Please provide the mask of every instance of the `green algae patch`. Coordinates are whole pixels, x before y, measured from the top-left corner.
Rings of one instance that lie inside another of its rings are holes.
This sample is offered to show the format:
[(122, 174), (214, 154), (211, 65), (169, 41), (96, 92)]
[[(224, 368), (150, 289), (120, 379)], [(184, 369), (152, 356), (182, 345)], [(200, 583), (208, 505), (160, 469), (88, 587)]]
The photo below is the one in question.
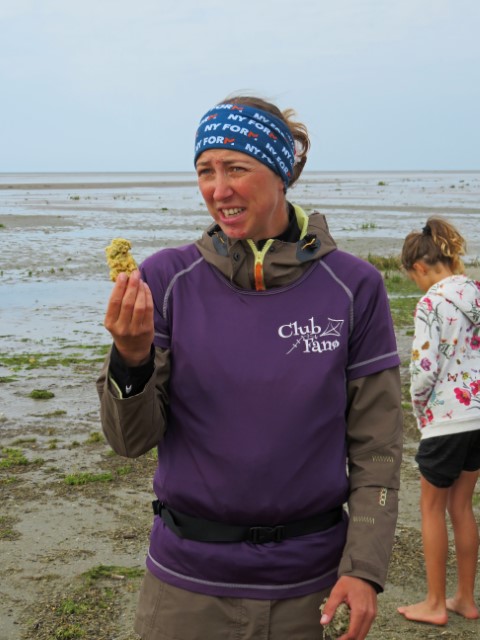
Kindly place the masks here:
[(87, 584), (91, 584), (97, 581), (106, 579), (123, 580), (129, 578), (138, 578), (143, 576), (145, 572), (144, 568), (134, 567), (124, 567), (113, 565), (97, 565), (81, 575), (85, 580)]
[(414, 325), (414, 312), (418, 298), (413, 298), (400, 297), (396, 298), (389, 298), (390, 310), (395, 329), (411, 327)]
[(13, 382), (14, 382), (18, 379), (14, 376), (0, 376), (0, 384), (5, 384)]
[(44, 400), (53, 398), (56, 395), (52, 392), (47, 390), (41, 389), (34, 389), (30, 392), (29, 397), (33, 399)]
[(384, 281), (388, 296), (391, 314), (395, 329), (413, 327), (414, 321), (414, 313), (416, 305), (421, 296), (421, 293), (413, 282), (401, 273), (389, 272), (384, 273)]
[(0, 451), (0, 469), (7, 469), (18, 466), (25, 466), (29, 464), (29, 460), (25, 456), (21, 450), (17, 448), (3, 447)]
[(104, 444), (105, 443), (105, 439), (101, 432), (92, 432), (88, 437), (85, 442), (85, 444), (96, 444), (100, 443)]
[(91, 638), (133, 638), (133, 633), (126, 636), (120, 619), (126, 595), (138, 590), (140, 580), (145, 572), (145, 568), (98, 565), (73, 579), (66, 592), (51, 595), (47, 602), (34, 608), (28, 625), (37, 640), (79, 640)]
[(15, 540), (20, 537), (20, 533), (14, 529), (14, 525), (18, 520), (17, 518), (6, 516), (0, 516), (0, 540)]
[(401, 265), (399, 256), (395, 255), (386, 256), (369, 253), (365, 259), (371, 264), (376, 267), (380, 271), (385, 272), (396, 271), (400, 271)]
[(111, 472), (98, 473), (98, 474), (87, 472), (83, 472), (85, 473), (70, 474), (65, 477), (64, 481), (67, 485), (74, 486), (80, 486), (92, 483), (96, 483), (109, 482), (113, 481), (114, 477)]
[(28, 444), (36, 444), (38, 438), (34, 437), (26, 437), (24, 438), (19, 438), (15, 440), (11, 445), (16, 446)]
[[(58, 352), (48, 353), (32, 352), (12, 353), (0, 353), (0, 364), (8, 368), (13, 371), (28, 370), (63, 367), (76, 369), (103, 362), (105, 355), (110, 350), (110, 345), (67, 345), (62, 347), (64, 351), (71, 350), (71, 353)], [(9, 377), (5, 377), (5, 381), (14, 381)]]
[(43, 413), (44, 414), (39, 414), (39, 417), (46, 418), (46, 419), (59, 417), (67, 414), (67, 410), (55, 410), (55, 411)]
[(32, 465), (40, 466), (44, 463), (44, 459), (40, 458), (36, 458), (32, 460), (29, 460), (20, 449), (13, 447), (2, 447), (0, 450), (0, 469), (15, 469), (19, 470), (25, 467)]

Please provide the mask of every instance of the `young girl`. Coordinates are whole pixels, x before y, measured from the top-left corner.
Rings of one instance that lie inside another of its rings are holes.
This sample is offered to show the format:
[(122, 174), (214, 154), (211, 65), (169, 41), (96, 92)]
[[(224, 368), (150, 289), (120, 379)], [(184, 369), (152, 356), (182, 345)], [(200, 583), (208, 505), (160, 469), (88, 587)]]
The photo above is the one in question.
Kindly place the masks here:
[[(426, 292), (417, 305), (415, 313), (415, 331), (410, 369), (413, 409), (422, 435), (416, 459), (421, 476), (422, 535), (427, 578), (427, 595), (422, 602), (398, 608), (398, 612), (410, 620), (439, 625), (446, 625), (449, 610), (470, 619), (479, 618), (479, 611), (473, 599), (479, 542), (478, 529), (472, 507), (472, 498), (480, 468), (480, 284), (464, 275), (464, 267), (460, 256), (465, 253), (465, 240), (451, 224), (439, 217), (431, 217), (421, 232), (412, 232), (405, 238), (401, 258), (403, 267), (421, 291)], [(446, 564), (448, 552), (448, 536), (446, 522), (447, 510), (453, 526), (458, 574), (457, 590), (453, 598), (446, 599)]]

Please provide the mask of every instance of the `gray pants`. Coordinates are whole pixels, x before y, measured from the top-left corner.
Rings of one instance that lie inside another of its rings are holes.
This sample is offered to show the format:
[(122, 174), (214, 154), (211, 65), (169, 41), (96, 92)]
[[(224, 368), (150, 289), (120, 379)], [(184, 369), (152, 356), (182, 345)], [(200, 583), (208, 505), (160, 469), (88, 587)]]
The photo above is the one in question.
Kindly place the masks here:
[(322, 636), (319, 607), (324, 598), (328, 596), (330, 589), (305, 596), (282, 600), (260, 600), (237, 598), (208, 596), (173, 587), (159, 580), (147, 571), (141, 588), (135, 624), (135, 630), (143, 640), (320, 640)]

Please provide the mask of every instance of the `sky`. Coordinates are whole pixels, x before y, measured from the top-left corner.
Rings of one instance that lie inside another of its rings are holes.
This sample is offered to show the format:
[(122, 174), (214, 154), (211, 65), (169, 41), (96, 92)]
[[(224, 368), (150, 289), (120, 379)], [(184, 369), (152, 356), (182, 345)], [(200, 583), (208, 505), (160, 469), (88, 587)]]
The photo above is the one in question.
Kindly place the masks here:
[(193, 146), (197, 124), (203, 114), (226, 96), (239, 92), (260, 95), (282, 108), (294, 108), (298, 119), (307, 125), (312, 145), (306, 168), (313, 171), (414, 170), (480, 170), (480, 1), (472, 0), (215, 0), (0, 0), (0, 172), (99, 171), (193, 171)]

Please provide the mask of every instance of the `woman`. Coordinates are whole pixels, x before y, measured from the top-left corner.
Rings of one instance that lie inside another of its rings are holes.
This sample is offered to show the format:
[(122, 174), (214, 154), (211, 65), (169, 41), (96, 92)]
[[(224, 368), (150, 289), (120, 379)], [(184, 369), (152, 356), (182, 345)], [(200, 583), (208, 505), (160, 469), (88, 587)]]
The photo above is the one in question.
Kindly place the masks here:
[[(470, 619), (479, 619), (479, 612), (474, 596), (479, 544), (478, 529), (472, 503), (480, 466), (480, 284), (465, 275), (461, 257), (465, 252), (465, 240), (452, 224), (440, 217), (430, 217), (422, 231), (414, 231), (406, 237), (402, 251), (402, 264), (409, 276), (425, 294), (417, 305), (415, 315), (415, 334), (412, 348), (411, 373), (411, 392), (413, 407), (421, 434), (421, 439), (416, 457), (421, 475), (422, 536), (427, 578), (427, 595), (421, 602), (397, 608), (400, 613), (410, 620), (439, 625), (447, 624), (449, 610)], [(450, 516), (454, 532), (458, 576), (456, 593), (453, 598), (446, 598), (446, 565), (448, 554), (448, 535), (446, 521), (446, 510)]]
[[(321, 621), (327, 625), (341, 601), (351, 609), (350, 629), (342, 638), (365, 639), (376, 612), (376, 596), (383, 588), (395, 529), (402, 436), (398, 358), (389, 308), (381, 276), (367, 263), (337, 249), (322, 214), (308, 215), (285, 196), (302, 172), (310, 145), (306, 127), (272, 104), (255, 97), (238, 96), (213, 107), (200, 121), (195, 144), (195, 163), (199, 187), (214, 222), (197, 243), (161, 251), (147, 259), (133, 275), (116, 280), (104, 321), (115, 342), (98, 382), (103, 426), (107, 439), (118, 454), (136, 457), (157, 446), (159, 463), (153, 484), (157, 498), (145, 580), (141, 591), (135, 627), (143, 639), (243, 638), (308, 639), (319, 638), (319, 604), (329, 595)], [(350, 520), (342, 507), (347, 501)]]

